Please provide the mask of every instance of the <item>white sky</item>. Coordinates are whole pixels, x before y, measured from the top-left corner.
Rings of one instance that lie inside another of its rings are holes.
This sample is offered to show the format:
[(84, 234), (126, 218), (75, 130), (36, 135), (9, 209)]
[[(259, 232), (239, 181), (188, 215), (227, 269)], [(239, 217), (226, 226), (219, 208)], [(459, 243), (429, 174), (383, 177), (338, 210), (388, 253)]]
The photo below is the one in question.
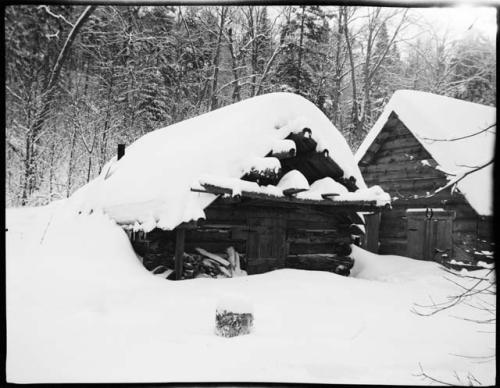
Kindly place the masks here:
[[(462, 5), (438, 8), (411, 8), (409, 13), (415, 19), (422, 17), (421, 21), (425, 24), (430, 25), (437, 32), (443, 32), (447, 30), (450, 35), (458, 38), (460, 34), (464, 33), (472, 26), (482, 32), (493, 42), (495, 41), (497, 29), (496, 20), (496, 9), (493, 7), (480, 7), (471, 5), (467, 5), (467, 0), (462, 0)], [(269, 6), (269, 17), (273, 18), (277, 16), (282, 8), (281, 6)], [(410, 36), (421, 31), (417, 25), (413, 29), (409, 28), (407, 33)], [(387, 8), (385, 12), (390, 12), (392, 8)], [(492, 0), (493, 6), (497, 0)], [(389, 31), (391, 30), (391, 26), (389, 26)], [(394, 22), (398, 21), (397, 17)]]
[(460, 34), (465, 32), (471, 25), (475, 28), (481, 31), (494, 42), (497, 30), (496, 19), (496, 9), (492, 7), (491, 8), (467, 6), (455, 6), (457, 7), (437, 8), (429, 8), (413, 9), (412, 13), (422, 15), (423, 18), (437, 28), (444, 30), (449, 29), (450, 34)]

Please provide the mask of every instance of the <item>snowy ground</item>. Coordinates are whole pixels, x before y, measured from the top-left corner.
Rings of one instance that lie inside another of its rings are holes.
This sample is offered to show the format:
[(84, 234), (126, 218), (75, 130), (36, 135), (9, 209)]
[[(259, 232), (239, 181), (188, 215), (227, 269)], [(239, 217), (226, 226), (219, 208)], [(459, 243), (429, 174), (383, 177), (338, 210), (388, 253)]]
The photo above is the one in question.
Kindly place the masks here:
[[(483, 357), (495, 354), (495, 338), (494, 327), (485, 327), (456, 317), (479, 317), (477, 310), (470, 310), (465, 304), (430, 317), (422, 317), (410, 311), (415, 303), (428, 304), (459, 292), (458, 287), (446, 279), (438, 265), (394, 256), (377, 256), (355, 248), (356, 263), (351, 277), (347, 278), (329, 273), (286, 269), (265, 274), (233, 279), (201, 279), (173, 282), (153, 276), (143, 268), (136, 258), (123, 231), (105, 216), (62, 217), (65, 202), (59, 202), (43, 208), (7, 209), (7, 378), (11, 383), (60, 382), (224, 381), (401, 384), (430, 384), (420, 376), (419, 362), (428, 375), (451, 383), (468, 384), (467, 374), (471, 374), (483, 384), (495, 384), (495, 362), (463, 356)], [(244, 298), (254, 308), (255, 328), (253, 334), (228, 339), (214, 336), (215, 308), (219, 300), (229, 298)]]

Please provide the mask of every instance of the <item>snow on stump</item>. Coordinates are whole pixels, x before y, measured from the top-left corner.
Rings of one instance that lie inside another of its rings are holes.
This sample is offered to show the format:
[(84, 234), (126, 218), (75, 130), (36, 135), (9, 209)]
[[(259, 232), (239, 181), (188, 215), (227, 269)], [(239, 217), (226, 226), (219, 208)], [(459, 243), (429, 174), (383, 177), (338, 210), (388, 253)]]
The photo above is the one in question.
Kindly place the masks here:
[(219, 302), (216, 309), (216, 322), (215, 333), (220, 336), (225, 337), (233, 337), (241, 335), (250, 334), (253, 327), (253, 310), (251, 305), (246, 301), (239, 299), (226, 299)]

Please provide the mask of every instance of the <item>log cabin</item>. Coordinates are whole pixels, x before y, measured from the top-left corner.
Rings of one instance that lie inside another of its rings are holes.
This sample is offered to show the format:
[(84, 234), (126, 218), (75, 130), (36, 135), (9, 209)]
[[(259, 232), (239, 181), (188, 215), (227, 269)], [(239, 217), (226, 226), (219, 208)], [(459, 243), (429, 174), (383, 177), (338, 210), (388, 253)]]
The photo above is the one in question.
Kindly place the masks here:
[(445, 263), (461, 263), (474, 266), (480, 261), (487, 262), (493, 260), (493, 165), (496, 125), (496, 108), (418, 91), (400, 90), (395, 93), (355, 154), (355, 158), (367, 183), (380, 185), (391, 197), (392, 209), (373, 216), (366, 216), (367, 228), (367, 248), (373, 252), (406, 256), (417, 259), (439, 261)]
[(169, 278), (182, 279), (228, 274), (223, 267), (237, 255), (241, 271), (251, 275), (282, 268), (321, 270), (347, 275), (353, 264), (350, 244), (357, 242), (363, 233), (364, 222), (360, 212), (373, 212), (390, 205), (390, 197), (378, 187), (367, 188), (346, 141), (324, 114), (312, 103), (300, 96), (288, 93), (273, 93), (252, 98), (146, 134), (126, 148), (121, 158), (114, 157), (83, 193), (81, 212), (103, 211), (126, 231), (134, 249), (147, 269), (155, 272), (159, 267), (168, 268)]

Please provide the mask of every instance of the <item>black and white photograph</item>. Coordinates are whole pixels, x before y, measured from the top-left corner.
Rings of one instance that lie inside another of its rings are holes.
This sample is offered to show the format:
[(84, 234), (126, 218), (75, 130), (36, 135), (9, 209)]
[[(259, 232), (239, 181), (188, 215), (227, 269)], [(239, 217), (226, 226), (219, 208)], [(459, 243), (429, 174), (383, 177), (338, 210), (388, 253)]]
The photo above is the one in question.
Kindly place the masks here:
[(241, 383), (489, 386), (496, 385), (496, 293), (494, 175), (496, 133), (496, 50), (500, 1), (320, 1), (316, 3), (248, 1), (47, 1), (3, 5), (4, 40), (5, 198), (6, 380), (10, 383), (145, 383), (194, 384)]

